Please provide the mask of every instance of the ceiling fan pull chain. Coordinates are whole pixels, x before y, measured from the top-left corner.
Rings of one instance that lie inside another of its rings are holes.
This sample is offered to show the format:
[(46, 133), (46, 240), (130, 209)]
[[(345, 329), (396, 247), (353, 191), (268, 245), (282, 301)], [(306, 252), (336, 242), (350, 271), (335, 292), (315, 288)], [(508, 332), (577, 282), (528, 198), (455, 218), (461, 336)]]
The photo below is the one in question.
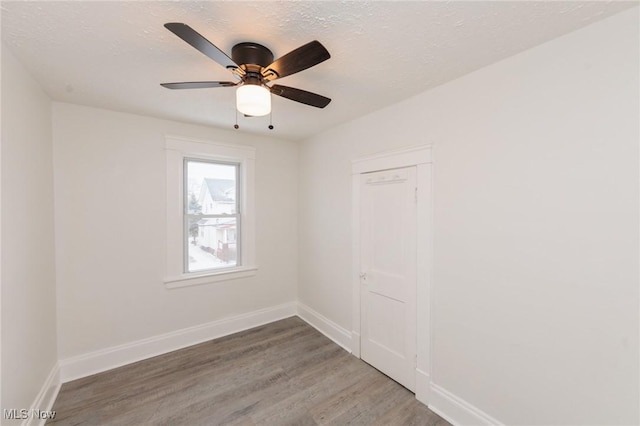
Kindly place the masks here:
[(239, 110), (235, 109), (235, 123), (233, 127), (237, 130), (238, 128), (239, 130), (238, 119), (238, 111)]
[(270, 123), (268, 127), (271, 131), (272, 129), (273, 131), (274, 127), (272, 123), (272, 120), (273, 110), (272, 108), (269, 115), (270, 119)]

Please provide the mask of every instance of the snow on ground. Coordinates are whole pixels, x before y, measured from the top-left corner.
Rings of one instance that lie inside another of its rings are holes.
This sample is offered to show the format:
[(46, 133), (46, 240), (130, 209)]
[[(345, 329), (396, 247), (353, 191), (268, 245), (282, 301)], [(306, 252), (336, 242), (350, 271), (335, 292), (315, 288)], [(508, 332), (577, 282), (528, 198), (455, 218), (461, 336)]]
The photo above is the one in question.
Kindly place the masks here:
[(223, 262), (214, 255), (203, 250), (198, 246), (192, 244), (190, 238), (189, 245), (189, 271), (195, 271), (232, 266), (234, 264)]

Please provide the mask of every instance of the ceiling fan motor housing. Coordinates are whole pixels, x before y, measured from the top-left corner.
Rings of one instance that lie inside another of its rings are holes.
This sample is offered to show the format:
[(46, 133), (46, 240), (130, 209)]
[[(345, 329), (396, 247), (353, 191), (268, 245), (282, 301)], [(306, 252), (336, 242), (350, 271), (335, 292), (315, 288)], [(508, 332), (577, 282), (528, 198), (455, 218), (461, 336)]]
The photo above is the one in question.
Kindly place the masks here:
[(267, 48), (259, 44), (250, 42), (244, 42), (235, 45), (232, 49), (232, 58), (235, 63), (240, 65), (251, 64), (259, 65), (261, 67), (266, 67), (272, 63), (274, 59), (273, 53)]

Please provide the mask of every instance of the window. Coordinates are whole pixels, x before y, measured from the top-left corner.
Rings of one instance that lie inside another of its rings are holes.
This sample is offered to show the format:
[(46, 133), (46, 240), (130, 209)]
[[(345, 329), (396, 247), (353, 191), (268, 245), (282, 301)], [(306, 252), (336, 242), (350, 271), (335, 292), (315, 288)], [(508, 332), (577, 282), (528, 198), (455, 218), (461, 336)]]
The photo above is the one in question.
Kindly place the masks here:
[(256, 270), (255, 263), (254, 210), (253, 204), (254, 184), (254, 163), (255, 149), (251, 147), (222, 144), (167, 135), (166, 140), (167, 168), (167, 252), (165, 285), (170, 288), (204, 284), (254, 275)]
[(240, 204), (237, 196), (240, 183), (240, 164), (207, 160), (184, 158), (184, 168), (185, 174), (183, 181), (184, 187), (184, 242), (185, 248), (184, 273), (219, 270), (241, 265), (242, 246), (234, 237), (241, 228)]

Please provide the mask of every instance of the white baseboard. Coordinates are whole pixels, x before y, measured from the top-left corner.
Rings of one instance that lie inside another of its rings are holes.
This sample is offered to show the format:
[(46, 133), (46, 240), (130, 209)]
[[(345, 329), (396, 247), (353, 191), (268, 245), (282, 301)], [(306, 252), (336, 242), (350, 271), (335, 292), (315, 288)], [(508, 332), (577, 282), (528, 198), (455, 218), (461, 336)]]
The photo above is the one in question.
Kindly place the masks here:
[(302, 303), (298, 302), (297, 305), (297, 315), (310, 325), (350, 353), (352, 352), (351, 347), (352, 337), (350, 332)]
[(289, 303), (207, 323), (159, 335), (133, 342), (61, 360), (60, 365), (60, 379), (62, 383), (105, 371), (138, 361), (231, 334), (296, 315), (296, 302)]
[(30, 416), (22, 422), (22, 426), (33, 426), (37, 425), (41, 426), (45, 424), (46, 419), (40, 419), (32, 414), (37, 411), (46, 412), (51, 410), (56, 399), (61, 386), (59, 365), (56, 363), (50, 372), (29, 410)]
[(435, 384), (431, 382), (429, 401), (428, 407), (433, 411), (454, 425), (459, 426), (472, 425), (495, 426), (505, 426), (500, 422), (479, 409)]

